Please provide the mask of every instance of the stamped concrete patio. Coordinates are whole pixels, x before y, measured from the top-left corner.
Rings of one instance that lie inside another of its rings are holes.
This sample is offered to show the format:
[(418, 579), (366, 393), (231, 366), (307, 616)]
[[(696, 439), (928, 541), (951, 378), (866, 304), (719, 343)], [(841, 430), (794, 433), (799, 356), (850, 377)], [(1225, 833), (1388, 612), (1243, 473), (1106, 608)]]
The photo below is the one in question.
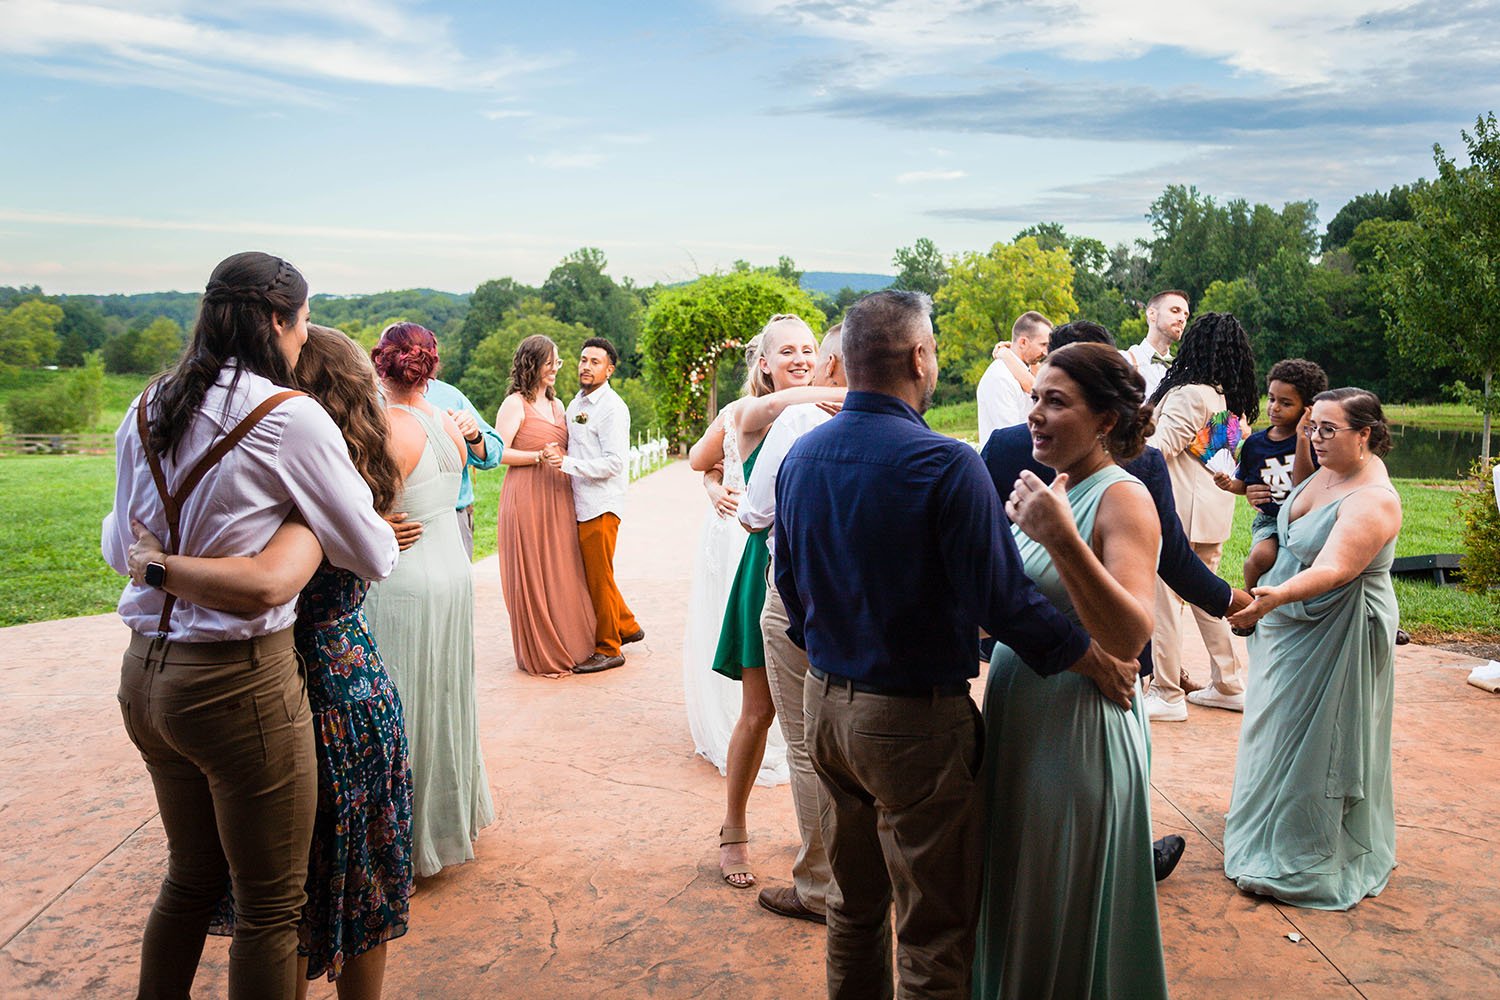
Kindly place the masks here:
[[(422, 882), (412, 904), (411, 932), (391, 946), (387, 996), (448, 998), (802, 998), (822, 994), (822, 927), (773, 917), (717, 876), (715, 836), (722, 810), (723, 780), (693, 753), (682, 704), (680, 642), (703, 495), (685, 464), (676, 463), (634, 485), (617, 558), (622, 587), (648, 632), (621, 670), (554, 682), (516, 671), (493, 557), (475, 565), (481, 732), (500, 819), (479, 838), (476, 861)], [(1394, 744), (1400, 865), (1385, 893), (1344, 914), (1302, 910), (1239, 894), (1222, 875), (1220, 846), (1236, 749), (1238, 715), (1196, 708), (1188, 723), (1154, 728), (1153, 809), (1157, 833), (1178, 832), (1188, 839), (1186, 858), (1158, 893), (1170, 983), (1176, 997), (1500, 997), (1496, 833), (1500, 826), (1500, 700), (1463, 683), (1472, 660), (1441, 650), (1411, 646), (1399, 650)], [(140, 931), (161, 875), (166, 850), (146, 771), (124, 734), (114, 696), (125, 630), (112, 615), (0, 629), (0, 895), (0, 998), (119, 997), (133, 991)], [(763, 885), (786, 880), (796, 841), (788, 788), (756, 788), (751, 803), (752, 852)], [(210, 939), (195, 995), (222, 996), (227, 943)], [(312, 997), (333, 997), (331, 984), (317, 983)]]

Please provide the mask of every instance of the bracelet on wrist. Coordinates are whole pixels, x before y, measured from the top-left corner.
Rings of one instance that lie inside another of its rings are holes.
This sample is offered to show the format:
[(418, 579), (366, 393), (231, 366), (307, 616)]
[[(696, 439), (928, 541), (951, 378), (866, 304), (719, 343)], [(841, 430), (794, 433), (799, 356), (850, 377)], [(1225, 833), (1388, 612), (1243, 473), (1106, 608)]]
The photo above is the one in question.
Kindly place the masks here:
[(476, 431), (472, 437), (464, 437), (465, 442), (471, 446), (479, 444), (482, 440), (483, 436), (481, 432)]

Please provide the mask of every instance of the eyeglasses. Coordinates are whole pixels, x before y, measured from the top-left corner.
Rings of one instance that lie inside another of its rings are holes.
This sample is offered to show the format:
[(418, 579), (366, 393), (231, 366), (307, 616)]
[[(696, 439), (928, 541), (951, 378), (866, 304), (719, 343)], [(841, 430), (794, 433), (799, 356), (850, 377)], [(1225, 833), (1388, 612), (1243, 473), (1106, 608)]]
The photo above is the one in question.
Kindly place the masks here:
[(1303, 434), (1310, 439), (1325, 440), (1335, 437), (1338, 432), (1349, 430), (1360, 430), (1355, 427), (1340, 427), (1329, 424), (1309, 424)]

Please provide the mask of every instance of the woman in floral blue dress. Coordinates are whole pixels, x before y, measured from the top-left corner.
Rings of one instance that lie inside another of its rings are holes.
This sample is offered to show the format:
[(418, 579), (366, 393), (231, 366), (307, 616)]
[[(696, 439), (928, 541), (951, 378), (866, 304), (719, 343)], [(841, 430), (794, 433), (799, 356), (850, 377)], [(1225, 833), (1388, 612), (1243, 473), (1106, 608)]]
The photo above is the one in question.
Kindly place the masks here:
[[(283, 603), (300, 590), (295, 636), (297, 650), (306, 665), (318, 763), (318, 799), (303, 915), (299, 930), (299, 955), (306, 967), (297, 992), (304, 997), (308, 980), (325, 976), (336, 983), (341, 1000), (381, 996), (388, 941), (406, 933), (412, 878), (412, 783), (401, 703), (368, 629), (363, 604), (370, 583), (325, 562), (315, 537), (293, 512), (265, 549), (255, 557), (212, 559), (163, 554), (159, 541), (139, 527), (131, 555), (132, 570), (154, 561), (167, 565), (165, 589), (197, 604), (245, 614)], [(386, 428), (370, 362), (354, 342), (338, 331), (312, 326), (295, 371), (300, 385), (323, 405), (343, 431), (355, 465), (371, 487), (377, 510), (389, 512), (400, 489), (400, 474), (385, 447)], [(232, 911), (226, 900), (210, 929), (217, 934), (232, 931)]]

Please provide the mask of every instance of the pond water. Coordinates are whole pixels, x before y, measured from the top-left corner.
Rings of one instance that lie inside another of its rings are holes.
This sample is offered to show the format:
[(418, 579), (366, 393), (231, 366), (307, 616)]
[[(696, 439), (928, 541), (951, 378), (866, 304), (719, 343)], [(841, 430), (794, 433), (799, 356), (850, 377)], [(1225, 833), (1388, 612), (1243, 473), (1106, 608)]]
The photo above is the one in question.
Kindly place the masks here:
[[(1471, 464), (1480, 455), (1482, 433), (1477, 431), (1435, 430), (1397, 425), (1391, 427), (1395, 446), (1385, 460), (1392, 477), (1408, 478), (1447, 479), (1455, 478), (1467, 471)], [(1497, 435), (1492, 434), (1492, 456), (1496, 453), (1494, 445)]]

